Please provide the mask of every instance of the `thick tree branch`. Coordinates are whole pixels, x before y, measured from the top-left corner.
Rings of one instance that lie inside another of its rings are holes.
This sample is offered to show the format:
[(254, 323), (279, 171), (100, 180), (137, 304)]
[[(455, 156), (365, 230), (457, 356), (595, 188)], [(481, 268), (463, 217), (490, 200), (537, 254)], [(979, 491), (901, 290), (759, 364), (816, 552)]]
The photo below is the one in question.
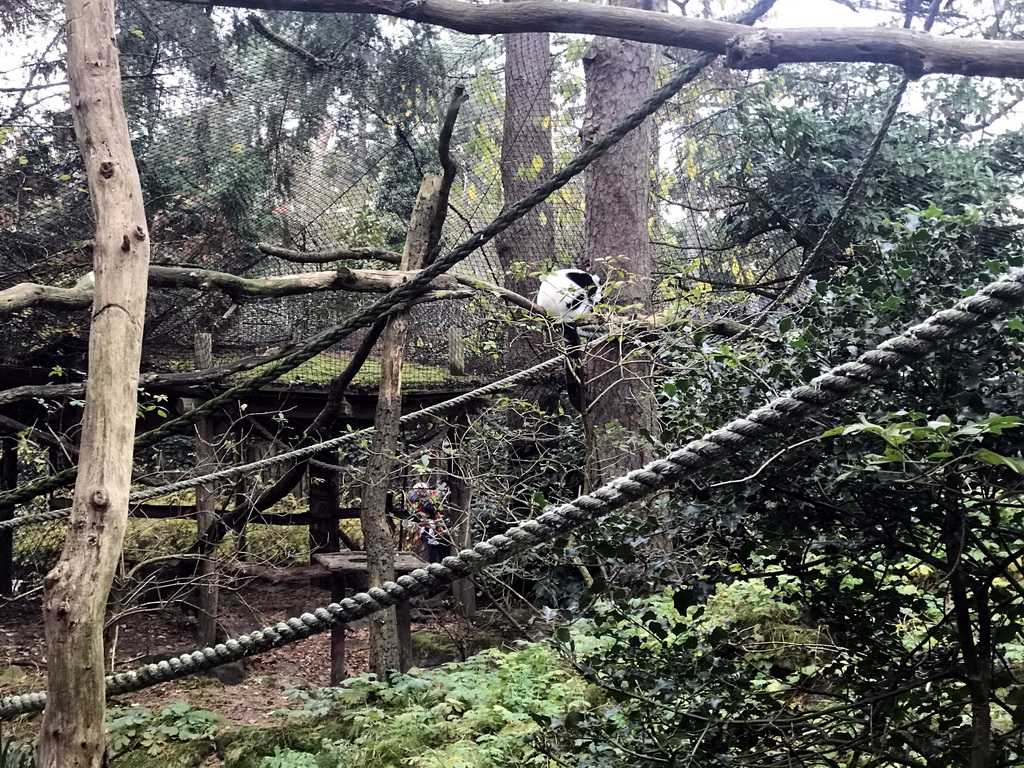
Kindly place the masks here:
[(739, 69), (772, 68), (786, 62), (841, 62), (888, 63), (902, 68), (913, 77), (936, 73), (1015, 78), (1024, 78), (1024, 42), (929, 36), (912, 30), (881, 28), (800, 28), (756, 29), (721, 21), (675, 16), (636, 9), (549, 0), (525, 0), (515, 3), (493, 3), (481, 5), (455, 0), (171, 0), (201, 5), (337, 13), (383, 14), (436, 25), (471, 34), (500, 34), (524, 32), (557, 32), (600, 35), (723, 54), (728, 66)]
[(87, 307), (91, 305), (95, 289), (93, 272), (90, 272), (80, 278), (72, 288), (62, 288), (33, 283), (20, 283), (0, 292), (0, 317), (31, 306), (36, 305), (57, 309), (71, 309)]
[[(143, 374), (140, 378), (140, 384), (149, 389), (158, 390), (163, 387), (179, 388), (206, 385), (220, 381), (231, 375), (252, 369), (278, 360), (292, 353), (309, 340), (304, 339), (278, 348), (271, 354), (249, 356), (210, 368), (184, 372)], [(81, 382), (63, 384), (27, 385), (0, 391), (0, 406), (31, 399), (41, 398), (46, 399), (81, 396), (85, 390), (85, 384)], [(475, 293), (469, 289), (434, 291), (425, 294), (408, 303), (408, 307), (435, 301), (446, 301), (459, 300), (472, 297)]]
[(329, 64), (300, 47), (278, 35), (268, 28), (258, 16), (250, 16), (248, 20), (259, 34), (278, 47), (295, 55), (310, 66), (316, 69), (329, 69)]
[[(223, 272), (185, 267), (153, 266), (149, 270), (149, 284), (151, 288), (188, 288), (207, 291), (218, 290), (238, 301), (300, 295), (325, 291), (345, 291), (385, 293), (414, 277), (415, 271), (404, 272), (393, 270), (355, 270), (342, 266), (336, 270), (259, 278), (245, 278)], [(33, 306), (63, 309), (88, 307), (92, 304), (94, 289), (93, 279), (90, 272), (71, 288), (61, 288), (31, 283), (20, 284), (0, 292), (0, 317)], [(434, 290), (449, 291), (458, 290), (458, 282), (452, 276), (442, 275), (434, 280)]]
[(439, 134), (438, 150), (443, 172), (437, 208), (429, 232), (425, 265), (432, 263), (439, 253), (443, 227), (447, 216), (450, 191), (456, 175), (458, 167), (451, 155), (451, 139), (459, 111), (469, 96), (462, 86), (456, 86)]
[(350, 260), (373, 259), (397, 265), (401, 262), (401, 253), (375, 248), (341, 248), (328, 251), (312, 252), (305, 252), (288, 249), (270, 244), (260, 242), (257, 246), (260, 251), (269, 255), (273, 255), (288, 261), (302, 263), (326, 263), (341, 260)]
[(533, 301), (513, 291), (492, 283), (461, 275), (454, 275), (457, 281), (461, 284), (482, 292), (493, 294), (513, 305), (521, 308), (532, 314), (547, 318), (547, 312)]

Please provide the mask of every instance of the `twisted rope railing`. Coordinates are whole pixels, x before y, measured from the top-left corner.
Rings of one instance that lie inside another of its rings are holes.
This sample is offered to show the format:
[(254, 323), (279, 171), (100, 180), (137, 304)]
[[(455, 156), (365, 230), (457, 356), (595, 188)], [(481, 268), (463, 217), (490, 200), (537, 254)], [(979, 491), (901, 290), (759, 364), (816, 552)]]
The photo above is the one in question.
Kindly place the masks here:
[[(142, 502), (172, 493), (240, 475), (253, 473), (277, 464), (314, 455), (322, 451), (332, 449), (368, 435), (376, 430), (372, 426), (320, 442), (245, 464), (228, 467), (195, 477), (160, 486), (134, 492), (129, 497), (129, 504)], [(565, 355), (560, 355), (463, 394), (404, 415), (399, 420), (399, 425), (405, 425), (426, 417), (433, 416), (502, 390), (507, 389), (521, 381), (529, 379), (560, 363), (565, 359)], [(70, 514), (70, 509), (64, 508), (18, 517), (0, 522), (0, 531), (35, 524), (63, 519)]]
[[(323, 331), (297, 350), (270, 364), (258, 374), (212, 398), (186, 413), (136, 438), (136, 447), (147, 447), (183, 430), (245, 394), (273, 381), (330, 347), (356, 330), (368, 326), (380, 318), (405, 309), (408, 302), (428, 290), (430, 282), (446, 272), (513, 224), (588, 167), (698, 76), (718, 55), (711, 53), (700, 53), (632, 112), (600, 138), (585, 147), (561, 169), (523, 198), (508, 206), (490, 223), (405, 283), (396, 288), (363, 310), (352, 315), (344, 322)], [(71, 483), (77, 475), (77, 466), (0, 494), (0, 508), (8, 508)], [(750, 25), (771, 8), (776, 0), (759, 0), (752, 8), (735, 18), (736, 23)]]
[[(511, 558), (515, 553), (553, 538), (590, 519), (664, 489), (675, 480), (733, 454), (760, 439), (795, 424), (879, 380), (893, 370), (918, 360), (936, 349), (940, 342), (986, 322), (996, 315), (1024, 306), (1024, 271), (1014, 271), (948, 309), (939, 312), (858, 357), (856, 361), (841, 365), (700, 439), (694, 440), (663, 458), (614, 479), (598, 489), (448, 558), (352, 597), (227, 642), (137, 669), (110, 676), (105, 681), (108, 695), (122, 694), (188, 675), (276, 648), (327, 630), (337, 624), (348, 623), (415, 596), (433, 594), (455, 580), (482, 570), (485, 566)], [(43, 691), (0, 699), (0, 720), (44, 709), (47, 698)]]

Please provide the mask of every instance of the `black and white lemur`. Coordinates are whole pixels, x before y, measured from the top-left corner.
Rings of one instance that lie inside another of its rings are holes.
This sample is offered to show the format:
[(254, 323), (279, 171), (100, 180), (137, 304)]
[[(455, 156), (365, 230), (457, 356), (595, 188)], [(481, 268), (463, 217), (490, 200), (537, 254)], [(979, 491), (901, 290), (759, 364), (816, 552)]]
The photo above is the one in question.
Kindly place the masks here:
[(567, 357), (565, 369), (567, 390), (571, 404), (582, 414), (585, 405), (583, 388), (584, 370), (581, 339), (574, 322), (577, 318), (592, 311), (603, 296), (600, 277), (579, 269), (560, 269), (542, 277), (536, 303), (561, 325), (567, 348)]

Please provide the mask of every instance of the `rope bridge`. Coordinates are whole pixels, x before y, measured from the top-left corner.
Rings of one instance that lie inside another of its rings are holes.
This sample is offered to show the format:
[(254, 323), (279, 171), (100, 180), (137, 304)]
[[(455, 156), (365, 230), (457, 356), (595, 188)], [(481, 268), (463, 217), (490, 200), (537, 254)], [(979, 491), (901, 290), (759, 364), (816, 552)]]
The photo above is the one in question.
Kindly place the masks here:
[[(672, 453), (613, 480), (593, 491), (448, 558), (352, 597), (227, 642), (106, 678), (107, 695), (122, 694), (196, 673), (289, 644), (415, 597), (436, 594), (445, 586), (568, 531), (586, 521), (667, 488), (678, 479), (733, 454), (774, 433), (807, 419), (828, 405), (841, 400), (884, 378), (890, 372), (920, 359), (935, 350), (941, 342), (1024, 305), (1024, 269), (1006, 275), (948, 309), (942, 310), (852, 361), (839, 366), (700, 439), (694, 440)], [(42, 691), (0, 699), (0, 720), (45, 709), (47, 694)]]

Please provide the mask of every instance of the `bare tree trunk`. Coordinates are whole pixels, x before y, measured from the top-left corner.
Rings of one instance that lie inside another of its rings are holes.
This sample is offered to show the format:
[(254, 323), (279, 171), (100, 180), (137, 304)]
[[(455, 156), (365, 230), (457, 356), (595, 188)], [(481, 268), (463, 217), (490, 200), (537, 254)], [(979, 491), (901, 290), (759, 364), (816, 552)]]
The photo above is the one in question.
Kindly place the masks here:
[[(505, 35), (505, 107), (500, 168), (505, 204), (521, 199), (553, 174), (550, 96), (551, 87), (549, 34), (545, 33)], [(553, 259), (555, 251), (555, 227), (550, 203), (544, 201), (496, 238), (496, 248), (504, 275), (504, 287), (531, 298), (536, 293), (538, 282), (531, 274)], [(541, 356), (543, 340), (539, 334), (525, 332), (520, 326), (509, 329), (507, 362), (513, 369), (532, 365)]]
[[(505, 106), (500, 171), (506, 204), (520, 199), (553, 174), (553, 162), (550, 98), (551, 86), (549, 34), (545, 33), (505, 35)], [(537, 292), (537, 280), (529, 274), (554, 257), (555, 248), (555, 229), (550, 203), (544, 202), (537, 206), (495, 239), (500, 264), (505, 271), (505, 287), (529, 298)], [(532, 353), (528, 358), (512, 361), (516, 364), (532, 361), (536, 355)]]
[[(217, 582), (216, 565), (217, 551), (215, 547), (203, 553), (198, 564), (197, 603), (197, 642), (200, 647), (213, 646), (218, 640), (219, 591)], [(212, 419), (204, 417), (196, 425), (196, 473), (201, 475), (213, 472), (217, 467), (216, 441)], [(216, 485), (205, 483), (196, 488), (197, 526), (198, 540), (202, 540), (215, 522), (216, 512)], [(198, 333), (195, 337), (195, 362), (198, 369), (212, 368), (212, 336), (208, 333)], [(201, 401), (195, 399), (193, 408), (198, 406)]]
[(970, 521), (958, 498), (945, 503), (946, 512), (945, 541), (952, 607), (963, 670), (963, 681), (969, 695), (971, 724), (970, 768), (988, 768), (993, 765), (993, 727), (991, 707), (995, 697), (992, 671), (993, 661), (992, 616), (987, 582), (967, 573), (963, 555), (966, 544), (966, 534)]
[[(500, 168), (505, 204), (521, 199), (553, 174), (553, 147), (551, 125), (551, 59), (549, 33), (505, 35), (505, 111)], [(532, 274), (553, 263), (556, 245), (553, 213), (549, 203), (544, 201), (496, 238), (496, 248), (504, 275), (504, 287), (530, 299), (537, 293), (538, 281)], [(522, 435), (510, 445), (510, 478), (531, 475), (542, 452), (534, 436), (543, 435), (550, 422), (545, 415), (557, 410), (558, 396), (549, 386), (528, 383), (515, 390), (518, 401), (535, 405), (540, 414), (513, 404), (508, 411), (509, 427)], [(506, 339), (506, 366), (512, 370), (522, 369), (551, 354), (549, 341), (543, 335), (521, 324), (511, 324)], [(523, 514), (528, 511), (534, 485), (513, 490), (512, 506)]]
[[(391, 317), (384, 332), (382, 343), (381, 375), (375, 419), (375, 431), (366, 472), (362, 500), (361, 523), (367, 560), (369, 586), (373, 587), (394, 579), (394, 561), (395, 551), (386, 511), (387, 492), (394, 469), (402, 401), (402, 372), (408, 324), (408, 315), (403, 311)], [(422, 267), (430, 251), (429, 231), (437, 211), (441, 178), (433, 174), (424, 177), (411, 217), (401, 266), (403, 270)], [(369, 623), (370, 667), (382, 680), (389, 672), (400, 669), (399, 643), (396, 610), (392, 607), (370, 616)]]
[(122, 99), (112, 0), (66, 0), (71, 105), (78, 142), (84, 158), (96, 226), (94, 256), (96, 287), (89, 344), (89, 364), (79, 470), (66, 542), (57, 566), (45, 577), (44, 617), (48, 662), (48, 700), (40, 733), (40, 765), (46, 768), (96, 768), (102, 764), (105, 748), (104, 714), (105, 708), (103, 629), (106, 602), (122, 546), (127, 517), (149, 255), (149, 244), (140, 183), (131, 148)]
[[(652, 261), (648, 224), (650, 214), (651, 118), (595, 162), (585, 171), (585, 248), (587, 267), (617, 287), (606, 292), (605, 302), (621, 306), (634, 306), (642, 313), (650, 312)], [(653, 428), (653, 404), (650, 386), (651, 362), (625, 339), (603, 345), (589, 353), (588, 377), (588, 415), (594, 428), (595, 442), (588, 454), (587, 472), (591, 487), (643, 463), (649, 454), (635, 439), (641, 429)], [(654, 45), (609, 38), (594, 38), (583, 58), (587, 92), (583, 140), (592, 140), (607, 131), (652, 93), (654, 86)], [(613, 0), (613, 6), (643, 7), (639, 0)]]
[[(449, 438), (452, 449), (452, 455), (449, 461), (448, 474), (449, 498), (446, 506), (452, 522), (450, 529), (453, 533), (452, 540), (456, 551), (470, 548), (472, 544), (471, 526), (472, 518), (470, 507), (472, 491), (467, 474), (464, 439), (469, 426), (469, 417), (461, 414), (457, 419)], [(469, 617), (476, 615), (476, 603), (475, 586), (472, 580), (467, 577), (453, 581), (452, 590), (457, 612), (462, 616)]]

